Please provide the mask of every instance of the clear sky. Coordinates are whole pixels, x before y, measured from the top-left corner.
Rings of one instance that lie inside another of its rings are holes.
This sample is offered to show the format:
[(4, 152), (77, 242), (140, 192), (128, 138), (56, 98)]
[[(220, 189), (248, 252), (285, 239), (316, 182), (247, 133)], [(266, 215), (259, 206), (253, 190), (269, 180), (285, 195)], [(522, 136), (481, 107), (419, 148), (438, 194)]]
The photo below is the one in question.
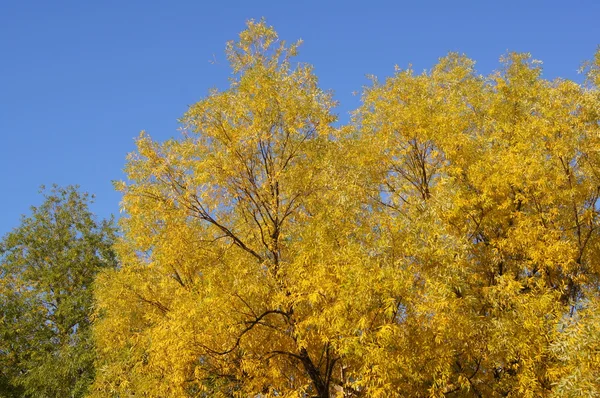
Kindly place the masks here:
[(498, 67), (498, 58), (508, 51), (524, 51), (543, 61), (545, 77), (581, 80), (577, 70), (582, 62), (592, 57), (600, 40), (600, 0), (535, 0), (325, 1), (247, 1), (108, 0), (98, 1), (0, 0), (0, 236), (18, 225), (20, 215), (29, 212), (29, 205), (40, 204), (39, 185), (77, 184), (97, 197), (92, 209), (101, 217), (118, 212), (120, 195), (113, 190), (111, 181), (122, 179), (126, 154), (134, 149), (134, 139), (142, 129), (160, 141), (179, 135), (177, 120), (189, 106), (203, 97), (211, 87), (226, 88), (229, 71), (223, 52), (226, 42), (236, 38), (248, 19), (265, 17), (285, 41), (304, 40), (299, 58), (314, 65), (322, 87), (333, 90), (341, 104), (338, 110), (341, 121), (348, 121), (348, 111), (358, 106), (360, 98), (352, 95), (368, 82), (364, 75), (373, 74), (381, 78), (394, 74), (394, 64), (404, 68), (410, 64), (418, 71), (432, 67), (438, 58), (450, 51), (459, 51), (476, 60), (479, 72), (486, 74)]

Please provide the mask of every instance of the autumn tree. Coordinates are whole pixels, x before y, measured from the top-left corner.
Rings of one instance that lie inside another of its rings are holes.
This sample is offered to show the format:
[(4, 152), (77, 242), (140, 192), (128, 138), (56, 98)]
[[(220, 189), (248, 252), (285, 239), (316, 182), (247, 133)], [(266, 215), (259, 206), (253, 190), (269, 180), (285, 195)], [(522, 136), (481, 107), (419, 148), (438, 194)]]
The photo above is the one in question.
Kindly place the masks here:
[[(324, 217), (325, 201), (330, 193), (327, 158), (331, 146), (332, 96), (318, 88), (311, 66), (291, 63), (298, 44), (287, 47), (264, 22), (250, 22), (237, 43), (229, 43), (226, 52), (234, 73), (230, 89), (213, 93), (189, 109), (183, 120), (186, 130), (184, 138), (159, 144), (143, 133), (138, 140), (138, 153), (132, 155), (126, 169), (130, 182), (118, 185), (124, 194), (123, 207), (128, 216), (122, 222), (124, 237), (117, 246), (124, 268), (104, 274), (97, 283), (100, 320), (95, 331), (104, 356), (103, 369), (95, 385), (99, 395), (139, 393), (157, 397), (190, 395), (225, 396), (258, 393), (270, 394), (306, 391), (316, 396), (330, 396), (334, 368), (340, 357), (329, 338), (319, 330), (322, 324), (335, 319), (320, 313), (328, 298), (326, 290), (336, 291), (336, 254), (331, 250), (325, 253), (315, 246), (317, 234), (331, 233), (334, 225), (318, 223), (315, 217)], [(331, 245), (337, 237), (332, 235), (317, 246)], [(324, 261), (322, 268), (313, 267), (314, 261)]]
[(410, 68), (365, 89), (362, 104), (347, 127), (335, 128), (332, 96), (319, 88), (311, 66), (294, 62), (297, 44), (287, 46), (265, 22), (250, 22), (238, 41), (226, 47), (233, 73), (230, 89), (212, 93), (189, 109), (183, 119), (183, 137), (158, 144), (143, 132), (126, 166), (128, 180), (117, 185), (123, 193), (123, 236), (116, 245), (123, 267), (100, 274), (96, 286), (98, 320), (94, 330), (99, 350), (99, 370), (93, 389), (94, 396), (201, 397), (287, 396), (292, 397), (430, 397), (572, 396), (597, 394), (598, 320), (598, 214), (600, 149), (599, 94), (593, 83), (597, 68), (591, 63), (589, 87), (566, 80), (546, 81), (539, 64), (523, 53), (503, 57), (501, 70), (485, 78), (476, 73), (473, 60), (451, 53), (429, 71), (416, 75)]
[(94, 376), (95, 349), (91, 337), (92, 290), (91, 285), (95, 275), (102, 269), (115, 267), (115, 257), (111, 248), (115, 235), (115, 229), (110, 220), (96, 221), (88, 208), (89, 196), (77, 191), (75, 187), (54, 188), (46, 194), (44, 203), (38, 207), (33, 207), (31, 215), (22, 219), (21, 225), (5, 236), (0, 243), (0, 396), (9, 397), (83, 397)]
[(371, 386), (387, 386), (389, 396), (593, 396), (600, 391), (597, 376), (582, 369), (593, 369), (600, 359), (594, 348), (580, 353), (583, 346), (597, 347), (599, 337), (593, 313), (598, 301), (598, 216), (600, 143), (598, 91), (567, 80), (544, 81), (540, 63), (523, 54), (510, 54), (502, 59), (502, 69), (486, 78), (476, 74), (471, 60), (451, 53), (430, 71), (417, 76), (412, 70), (397, 71), (396, 75), (365, 90), (364, 104), (355, 117), (356, 131), (348, 142), (365, 173), (362, 185), (373, 209), (370, 220), (387, 246), (384, 256), (395, 262), (400, 269), (410, 268), (414, 286), (403, 298), (403, 320), (371, 335), (360, 348), (364, 367), (378, 370), (364, 379)]

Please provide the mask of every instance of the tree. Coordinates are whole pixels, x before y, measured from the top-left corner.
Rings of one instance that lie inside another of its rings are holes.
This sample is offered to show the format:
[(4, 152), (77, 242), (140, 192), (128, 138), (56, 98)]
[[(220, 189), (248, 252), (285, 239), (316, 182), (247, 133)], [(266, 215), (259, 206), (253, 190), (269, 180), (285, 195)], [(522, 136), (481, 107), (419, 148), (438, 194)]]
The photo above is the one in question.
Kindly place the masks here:
[[(598, 230), (599, 168), (598, 90), (560, 79), (552, 82), (541, 79), (541, 65), (526, 54), (510, 54), (502, 59), (503, 69), (486, 78), (476, 75), (471, 60), (452, 53), (427, 73), (416, 75), (410, 70), (401, 71), (381, 84), (376, 82), (364, 95), (364, 106), (356, 113), (355, 157), (369, 172), (363, 185), (370, 192), (374, 225), (381, 229), (390, 254), (404, 267), (411, 265), (416, 285), (404, 299), (409, 302), (403, 322), (394, 322), (383, 336), (374, 335), (360, 346), (365, 366), (379, 369), (369, 385), (386, 386), (399, 395), (466, 396), (553, 396), (597, 394), (600, 386), (590, 375), (575, 375), (583, 359), (572, 352), (587, 342), (598, 341), (597, 323), (585, 307), (596, 308), (599, 295)], [(591, 369), (600, 358), (592, 349), (585, 365)]]
[[(323, 319), (317, 315), (326, 292), (314, 284), (332, 289), (336, 282), (324, 283), (334, 269), (313, 270), (312, 262), (326, 255), (314, 247), (313, 233), (330, 233), (312, 218), (328, 198), (327, 160), (333, 121), (331, 96), (318, 88), (311, 66), (290, 64), (298, 44), (287, 47), (264, 22), (250, 22), (237, 43), (229, 43), (226, 53), (235, 73), (230, 90), (214, 93), (189, 109), (183, 121), (189, 128), (183, 140), (156, 144), (144, 133), (138, 141), (138, 155), (134, 155), (126, 168), (131, 184), (119, 186), (124, 193), (123, 207), (128, 215), (122, 222), (124, 237), (117, 247), (124, 264), (123, 269), (103, 274), (99, 280), (98, 302), (101, 320), (95, 329), (105, 357), (104, 370), (95, 384), (100, 395), (114, 392), (169, 396), (202, 393), (211, 396), (265, 392), (311, 391), (320, 396), (328, 396), (334, 366), (339, 359), (326, 337), (315, 331)], [(334, 239), (323, 239), (323, 245), (331, 245)], [(326, 261), (335, 267), (334, 255)]]
[(88, 207), (89, 197), (72, 186), (61, 188), (55, 186), (45, 197), (44, 203), (39, 207), (32, 207), (32, 215), (22, 218), (21, 225), (5, 236), (0, 244), (0, 370), (0, 392), (2, 396), (45, 397), (83, 397), (94, 376), (95, 347), (91, 339), (92, 283), (96, 274), (102, 269), (115, 268), (116, 260), (111, 248), (116, 231), (111, 220), (96, 222)]
[(596, 380), (573, 371), (579, 363), (592, 370), (599, 359), (596, 350), (572, 356), (572, 350), (596, 341), (599, 263), (598, 217), (600, 142), (598, 90), (563, 80), (551, 82), (541, 79), (541, 67), (526, 54), (511, 54), (503, 59), (503, 69), (486, 78), (476, 74), (473, 61), (454, 53), (442, 58), (433, 69), (418, 76), (408, 69), (366, 89), (351, 125), (335, 129), (332, 96), (318, 88), (311, 66), (292, 63), (297, 45), (287, 47), (264, 21), (250, 22), (237, 43), (228, 44), (227, 55), (234, 73), (229, 90), (212, 94), (190, 108), (182, 120), (186, 131), (181, 139), (158, 144), (143, 132), (126, 166), (128, 181), (117, 185), (123, 193), (123, 235), (116, 246), (123, 268), (103, 272), (97, 279), (98, 321), (95, 326), (101, 367), (92, 392), (97, 396), (200, 397), (284, 396), (295, 397), (457, 397), (546, 396), (599, 390)]

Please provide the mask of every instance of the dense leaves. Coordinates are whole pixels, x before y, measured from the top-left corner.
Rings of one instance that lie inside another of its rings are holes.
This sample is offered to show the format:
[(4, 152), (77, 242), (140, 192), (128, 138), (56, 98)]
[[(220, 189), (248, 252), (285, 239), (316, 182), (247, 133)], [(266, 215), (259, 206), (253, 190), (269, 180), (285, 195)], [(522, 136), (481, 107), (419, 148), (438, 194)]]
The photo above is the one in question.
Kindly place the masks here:
[[(116, 269), (109, 247), (113, 232), (109, 224), (95, 225), (79, 205), (81, 198), (73, 191), (61, 191), (4, 241), (2, 273), (2, 379), (18, 395), (24, 392), (58, 396), (81, 395), (93, 375), (91, 362), (96, 354), (97, 371), (89, 394), (96, 397), (591, 397), (600, 395), (600, 127), (599, 54), (585, 66), (586, 84), (542, 78), (541, 63), (522, 53), (503, 56), (500, 69), (487, 77), (477, 74), (472, 60), (452, 52), (423, 74), (405, 69), (364, 89), (362, 104), (348, 126), (337, 126), (332, 95), (319, 87), (311, 66), (294, 61), (298, 44), (286, 45), (264, 21), (250, 21), (237, 42), (229, 43), (226, 51), (233, 73), (228, 90), (212, 92), (183, 115), (183, 137), (161, 143), (142, 132), (126, 166), (127, 181), (116, 183), (123, 196), (122, 235), (114, 246), (122, 265)], [(102, 269), (95, 281), (95, 354), (89, 338), (90, 281)]]
[(115, 236), (115, 229), (110, 221), (95, 222), (88, 208), (88, 196), (77, 191), (75, 187), (59, 188), (55, 187), (45, 197), (45, 201), (40, 207), (32, 208), (32, 214), (22, 219), (21, 225), (5, 236), (0, 245), (0, 395), (11, 397), (83, 397), (94, 376), (95, 349), (91, 338), (92, 284), (96, 274), (102, 269), (115, 267), (115, 257), (111, 249)]
[(183, 138), (160, 144), (143, 133), (127, 166), (129, 181), (118, 184), (124, 195), (123, 237), (117, 246), (124, 267), (100, 276), (97, 295), (101, 317), (95, 328), (103, 365), (94, 387), (97, 396), (221, 396), (412, 397), (591, 396), (598, 393), (599, 329), (597, 313), (600, 268), (597, 203), (600, 191), (599, 93), (593, 84), (597, 68), (589, 64), (590, 87), (564, 80), (544, 81), (540, 64), (525, 54), (510, 54), (501, 60), (503, 68), (487, 77), (476, 74), (472, 60), (450, 53), (431, 70), (420, 75), (401, 69), (391, 78), (367, 88), (350, 126), (335, 128), (331, 96), (319, 89), (310, 66), (290, 62), (297, 46), (287, 47), (264, 22), (252, 23), (226, 50), (234, 73), (229, 90), (214, 93), (191, 108), (182, 120), (186, 128)]

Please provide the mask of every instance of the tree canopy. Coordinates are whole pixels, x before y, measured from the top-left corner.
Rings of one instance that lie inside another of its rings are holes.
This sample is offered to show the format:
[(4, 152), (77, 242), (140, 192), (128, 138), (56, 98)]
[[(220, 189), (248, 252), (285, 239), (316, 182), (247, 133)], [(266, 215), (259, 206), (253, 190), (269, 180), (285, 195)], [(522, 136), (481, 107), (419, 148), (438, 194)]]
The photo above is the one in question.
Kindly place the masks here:
[(250, 22), (237, 43), (230, 43), (226, 51), (234, 74), (229, 89), (215, 92), (191, 107), (182, 120), (187, 130), (181, 139), (158, 144), (143, 132), (126, 168), (129, 181), (118, 184), (124, 195), (123, 237), (116, 246), (124, 267), (100, 275), (97, 294), (100, 319), (95, 328), (103, 368), (94, 384), (97, 396), (313, 396), (317, 397), (468, 396), (576, 396), (597, 394), (600, 367), (598, 309), (600, 160), (599, 93), (594, 83), (596, 64), (589, 64), (589, 87), (566, 80), (546, 81), (540, 65), (526, 54), (508, 54), (498, 72), (486, 77), (476, 74), (473, 60), (451, 53), (423, 75), (401, 69), (392, 77), (365, 89), (362, 104), (349, 126), (336, 127), (332, 96), (319, 88), (311, 66), (292, 62), (298, 45), (287, 46), (265, 22)]
[(112, 247), (116, 230), (111, 220), (96, 221), (88, 207), (90, 199), (87, 194), (78, 192), (75, 186), (63, 188), (55, 187), (46, 194), (42, 206), (32, 208), (32, 215), (22, 218), (21, 225), (5, 236), (0, 243), (0, 395), (4, 397), (83, 397), (94, 377), (95, 348), (91, 337), (92, 283), (99, 270), (115, 267), (116, 262)]
[[(287, 45), (265, 21), (250, 21), (238, 40), (227, 45), (226, 52), (232, 71), (229, 89), (212, 91), (182, 116), (183, 135), (161, 143), (142, 132), (126, 166), (127, 180), (116, 184), (123, 195), (121, 235), (114, 246), (122, 265), (115, 267), (107, 252), (77, 250), (93, 236), (95, 247), (105, 239), (87, 217), (75, 224), (83, 232), (54, 234), (54, 229), (28, 231), (54, 213), (53, 224), (82, 212), (54, 211), (56, 199), (10, 238), (3, 258), (3, 292), (18, 296), (4, 302), (3, 318), (60, 342), (60, 350), (75, 350), (72, 339), (87, 330), (88, 318), (71, 317), (71, 306), (89, 310), (89, 272), (77, 293), (42, 282), (15, 289), (17, 279), (35, 272), (71, 282), (70, 269), (91, 260), (93, 270), (102, 269), (94, 283), (96, 372), (90, 395), (97, 397), (579, 397), (600, 395), (600, 90), (600, 52), (585, 66), (586, 82), (543, 78), (541, 63), (526, 54), (511, 53), (503, 57), (498, 71), (482, 77), (468, 57), (451, 52), (425, 73), (398, 69), (393, 76), (364, 88), (362, 103), (346, 126), (337, 123), (333, 95), (320, 88), (312, 66), (294, 61), (299, 43)], [(21, 371), (21, 388), (32, 389), (36, 380), (61, 367), (41, 367), (40, 373)], [(23, 250), (21, 240), (40, 242), (40, 236), (63, 236), (53, 247)], [(59, 364), (65, 352), (48, 349), (46, 356)], [(0, 347), (3, 360), (18, 361), (10, 348)], [(10, 315), (24, 305), (26, 317)], [(27, 338), (13, 327), (5, 333)], [(55, 374), (74, 376), (72, 368)]]

